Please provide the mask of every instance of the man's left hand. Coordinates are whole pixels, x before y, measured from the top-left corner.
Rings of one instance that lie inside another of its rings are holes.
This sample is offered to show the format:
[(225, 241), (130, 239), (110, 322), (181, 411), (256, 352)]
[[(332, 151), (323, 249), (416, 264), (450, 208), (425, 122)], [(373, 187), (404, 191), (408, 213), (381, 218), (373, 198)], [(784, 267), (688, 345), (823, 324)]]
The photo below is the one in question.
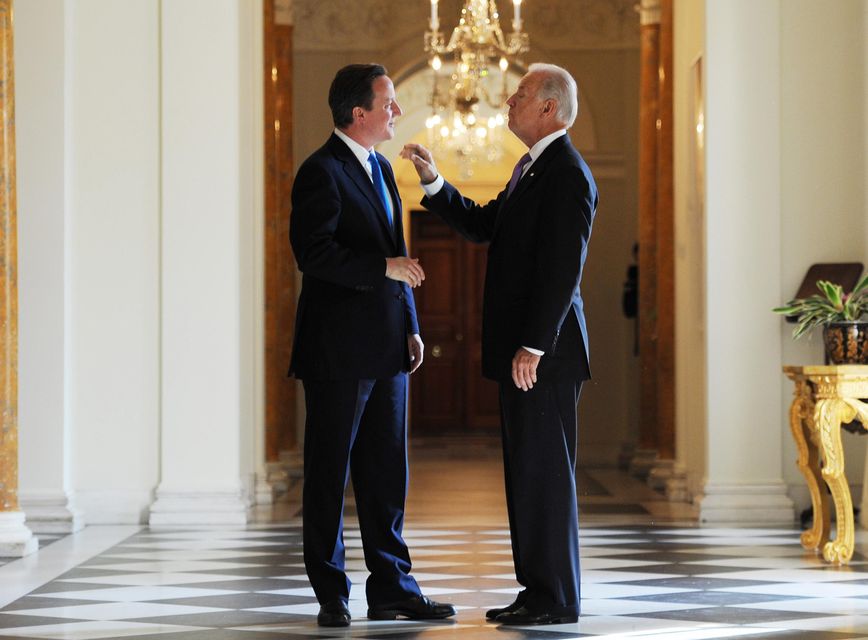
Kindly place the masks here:
[(424, 355), (424, 345), (419, 334), (413, 334), (408, 336), (408, 343), (410, 358), (410, 374), (414, 373), (422, 363)]
[(537, 379), (536, 371), (541, 357), (530, 352), (523, 348), (519, 348), (516, 353), (512, 361), (512, 379), (517, 388), (526, 391), (532, 388)]

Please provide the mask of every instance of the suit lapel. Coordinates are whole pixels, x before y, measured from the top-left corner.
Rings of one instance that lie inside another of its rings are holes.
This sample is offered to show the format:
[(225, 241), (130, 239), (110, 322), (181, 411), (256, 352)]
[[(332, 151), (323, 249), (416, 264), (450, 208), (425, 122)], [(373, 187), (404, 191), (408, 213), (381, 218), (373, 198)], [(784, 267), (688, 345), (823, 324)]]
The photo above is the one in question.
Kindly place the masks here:
[[(376, 212), (376, 217), (389, 238), (394, 242), (393, 233), (383, 204), (373, 185), (372, 181), (356, 157), (342, 140), (333, 134), (330, 140), (334, 153), (343, 164), (344, 171), (374, 208)], [(381, 169), (389, 164), (378, 153), (378, 158), (381, 159)], [(388, 172), (391, 177), (391, 167)], [(393, 196), (393, 203), (397, 199)], [(388, 178), (386, 182), (389, 187)]]
[(497, 234), (504, 220), (519, 201), (523, 193), (531, 187), (545, 171), (548, 166), (569, 141), (567, 133), (557, 138), (550, 143), (536, 161), (532, 163), (527, 172), (518, 182), (512, 194), (503, 202), (495, 222), (492, 241)]

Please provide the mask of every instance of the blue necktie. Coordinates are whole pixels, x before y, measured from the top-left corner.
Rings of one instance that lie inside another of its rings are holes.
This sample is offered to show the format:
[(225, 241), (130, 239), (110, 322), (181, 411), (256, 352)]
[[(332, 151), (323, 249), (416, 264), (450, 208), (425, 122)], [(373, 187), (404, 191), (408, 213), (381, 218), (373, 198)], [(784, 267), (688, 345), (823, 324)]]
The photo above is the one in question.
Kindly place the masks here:
[(373, 184), (380, 197), (385, 209), (390, 225), (393, 225), (393, 210), (392, 201), (387, 189), (377, 157), (373, 150), (369, 155), (368, 159), (372, 170), (372, 178)]

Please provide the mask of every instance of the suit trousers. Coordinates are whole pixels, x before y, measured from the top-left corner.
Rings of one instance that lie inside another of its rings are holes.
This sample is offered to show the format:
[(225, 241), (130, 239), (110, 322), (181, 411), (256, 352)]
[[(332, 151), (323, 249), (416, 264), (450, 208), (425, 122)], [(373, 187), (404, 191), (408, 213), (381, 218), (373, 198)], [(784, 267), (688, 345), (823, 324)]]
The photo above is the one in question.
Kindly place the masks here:
[(351, 475), (366, 564), (370, 574), (366, 586), (367, 604), (374, 606), (408, 598), (420, 594), (417, 582), (410, 576), (411, 562), (402, 534), (408, 479), (407, 441), (407, 374), (402, 373), (390, 378), (371, 380), (304, 380), (307, 416), (305, 426), (303, 512), (303, 540), (306, 571), (319, 603), (348, 599), (351, 585), (345, 571), (345, 548), (343, 538), (344, 492)]
[(525, 605), (535, 611), (548, 611), (558, 615), (578, 615), (580, 610), (579, 534), (575, 474), (577, 438), (576, 409), (582, 382), (570, 380), (565, 382), (537, 383), (525, 393), (510, 381), (500, 383), (503, 455), (508, 513), (516, 578), (525, 589), (522, 597)]

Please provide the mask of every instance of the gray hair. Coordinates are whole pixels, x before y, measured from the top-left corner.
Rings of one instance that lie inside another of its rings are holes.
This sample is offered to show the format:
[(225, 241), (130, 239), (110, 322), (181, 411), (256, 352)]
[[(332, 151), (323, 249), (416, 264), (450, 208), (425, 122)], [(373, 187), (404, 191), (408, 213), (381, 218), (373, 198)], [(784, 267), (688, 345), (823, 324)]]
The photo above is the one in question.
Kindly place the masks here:
[(561, 122), (568, 128), (572, 126), (578, 114), (578, 91), (576, 82), (569, 72), (556, 65), (544, 63), (534, 63), (529, 66), (528, 73), (539, 73), (542, 77), (538, 92), (538, 97), (543, 100), (552, 99), (558, 103), (556, 115)]

